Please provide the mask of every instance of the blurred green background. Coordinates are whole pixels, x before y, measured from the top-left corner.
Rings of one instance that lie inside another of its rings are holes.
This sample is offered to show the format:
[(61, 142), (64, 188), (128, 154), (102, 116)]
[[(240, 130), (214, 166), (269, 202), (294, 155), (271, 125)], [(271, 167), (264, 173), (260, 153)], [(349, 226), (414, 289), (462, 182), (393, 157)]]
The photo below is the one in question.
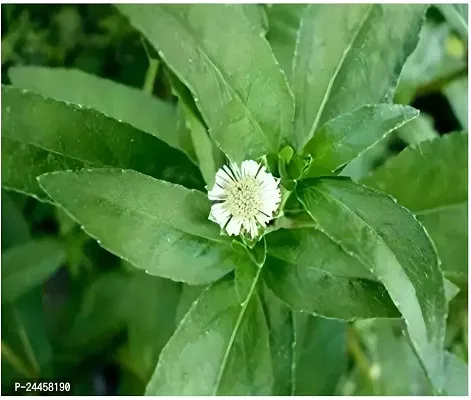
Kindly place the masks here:
[[(12, 394), (11, 380), (18, 377), (54, 378), (71, 382), (73, 394), (118, 395), (142, 394), (157, 361), (159, 353), (200, 288), (187, 288), (167, 280), (146, 275), (104, 250), (59, 209), (21, 194), (2, 190), (2, 394)], [(159, 58), (112, 5), (2, 5), (2, 84), (9, 84), (8, 68), (15, 65), (33, 65), (74, 68), (131, 86), (152, 91), (155, 96), (174, 102), (164, 65), (149, 60)], [(453, 22), (446, 20), (439, 7), (430, 7), (417, 49), (404, 67), (396, 95), (396, 102), (410, 105), (422, 111), (420, 117), (395, 132), (349, 165), (344, 173), (357, 180), (409, 145), (457, 130), (467, 130), (467, 58), (467, 38)], [(400, 325), (386, 321), (376, 322), (367, 321), (355, 325), (345, 346), (349, 358), (348, 371), (323, 394), (353, 394), (401, 395), (428, 394), (429, 389)], [(467, 362), (467, 285), (451, 303), (446, 347)]]

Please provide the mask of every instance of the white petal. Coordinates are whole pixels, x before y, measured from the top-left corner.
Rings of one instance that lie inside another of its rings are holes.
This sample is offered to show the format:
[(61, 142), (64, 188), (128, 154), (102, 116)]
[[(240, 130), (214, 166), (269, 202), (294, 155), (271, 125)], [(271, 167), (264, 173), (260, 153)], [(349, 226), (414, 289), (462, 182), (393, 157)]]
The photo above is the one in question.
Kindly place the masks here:
[(225, 191), (227, 187), (231, 185), (234, 181), (232, 177), (223, 169), (219, 169), (216, 174), (215, 183), (212, 189), (208, 192), (208, 196), (209, 200), (223, 200), (227, 197)]
[(225, 173), (230, 177), (232, 181), (237, 181), (240, 179), (232, 168), (232, 166), (230, 167), (226, 165), (225, 165), (222, 167)]
[(226, 197), (226, 193), (224, 189), (220, 187), (215, 184), (212, 190), (208, 192), (208, 196), (209, 200), (224, 200)]
[(261, 197), (262, 201), (272, 201), (276, 202), (280, 200), (281, 198), (281, 193), (279, 190), (275, 189), (271, 189), (269, 190), (262, 190)]
[(259, 164), (256, 162), (252, 160), (247, 160), (242, 162), (241, 167), (241, 173), (242, 177), (246, 176), (250, 176), (255, 177), (259, 169)]
[(211, 211), (208, 218), (208, 219), (213, 222), (217, 223), (217, 221), (213, 215)]
[(217, 223), (222, 227), (224, 227), (230, 217), (230, 214), (225, 207), (223, 203), (217, 203), (219, 204), (214, 204), (211, 208), (209, 219)]
[[(269, 215), (279, 207), (280, 202), (279, 200), (269, 199), (264, 199), (259, 209)], [(268, 210), (268, 212), (266, 211), (264, 210)]]
[(251, 221), (247, 218), (242, 221), (242, 227), (245, 231), (249, 232), (251, 227), (250, 222)]
[[(257, 170), (258, 173), (256, 173), (257, 177), (258, 180), (259, 173), (260, 174), (267, 174), (266, 169), (267, 168), (263, 165), (259, 165), (260, 170)], [(268, 173), (270, 176), (272, 175)]]
[(260, 171), (260, 172), (257, 176), (257, 180), (261, 183), (262, 187), (264, 187), (268, 189), (273, 189), (278, 188), (279, 182), (279, 180), (277, 180), (270, 174), (265, 172)]
[(230, 166), (230, 168), (237, 180), (240, 180), (242, 176), (241, 172), (237, 164), (235, 163), (231, 163)]
[(253, 220), (251, 220), (251, 227), (250, 231), (252, 239), (253, 239), (257, 236), (258, 232), (258, 228), (256, 222)]
[(227, 225), (226, 230), (229, 235), (239, 235), (240, 233), (242, 222), (242, 220), (238, 218), (234, 217), (233, 217)]
[(267, 190), (262, 190), (261, 196), (263, 200), (268, 200), (279, 201), (281, 198), (281, 194), (280, 190), (276, 189), (271, 189)]
[(259, 209), (262, 212), (268, 216), (271, 217), (272, 215), (277, 209), (279, 207), (280, 201), (279, 201), (272, 199), (264, 199)]
[(250, 235), (253, 240), (258, 234), (259, 230), (256, 219), (252, 218), (246, 221), (245, 226), (247, 231)]
[(270, 220), (270, 218), (265, 215), (261, 213), (259, 213), (256, 217), (258, 223), (264, 227), (266, 227), (268, 223)]
[(224, 169), (220, 168), (217, 172), (215, 181), (222, 187), (225, 188), (225, 187), (233, 182), (235, 182), (234, 181), (231, 175), (228, 174)]

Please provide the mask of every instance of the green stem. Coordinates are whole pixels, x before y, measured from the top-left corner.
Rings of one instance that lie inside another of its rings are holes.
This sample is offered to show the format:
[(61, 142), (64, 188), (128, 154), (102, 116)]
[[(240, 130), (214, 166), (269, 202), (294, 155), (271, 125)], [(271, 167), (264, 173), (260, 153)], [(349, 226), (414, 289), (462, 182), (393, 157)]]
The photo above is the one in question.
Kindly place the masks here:
[(10, 348), (5, 342), (1, 341), (1, 354), (16, 370), (18, 372), (24, 376), (30, 378), (32, 378), (35, 374), (31, 373), (22, 361)]
[(149, 65), (146, 72), (145, 81), (143, 87), (143, 91), (144, 91), (149, 94), (153, 93), (154, 84), (157, 74), (159, 66), (159, 60), (149, 58)]
[(364, 378), (373, 391), (375, 391), (375, 386), (372, 378), (370, 372), (370, 363), (367, 357), (363, 351), (359, 343), (360, 339), (358, 335), (353, 326), (349, 326), (347, 332), (347, 344), (348, 350), (355, 362)]
[(233, 345), (235, 341), (236, 337), (249, 303), (254, 292), (261, 272), (262, 268), (258, 268), (256, 275), (245, 300), (242, 304), (242, 307), (239, 314), (232, 333), (230, 338), (224, 355), (221, 363), (214, 390), (213, 395), (217, 395), (217, 392), (221, 382), (229, 357)]
[(467, 75), (468, 71), (467, 65), (466, 67), (460, 69), (452, 72), (447, 75), (440, 77), (433, 81), (425, 85), (417, 87), (416, 94), (417, 97), (426, 95), (432, 93), (438, 92), (446, 85), (454, 80)]
[(18, 333), (24, 349), (26, 355), (32, 368), (34, 377), (38, 377), (40, 369), (30, 342), (28, 338), (27, 334), (22, 323), (21, 323), (20, 319), (15, 312), (15, 317), (17, 322), (18, 328)]

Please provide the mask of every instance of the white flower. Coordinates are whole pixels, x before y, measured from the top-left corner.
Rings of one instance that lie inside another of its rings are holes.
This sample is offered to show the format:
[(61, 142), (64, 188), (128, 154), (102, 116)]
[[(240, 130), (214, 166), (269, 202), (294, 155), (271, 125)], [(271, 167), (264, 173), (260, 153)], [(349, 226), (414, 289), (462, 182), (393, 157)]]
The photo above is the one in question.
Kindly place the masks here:
[(236, 164), (225, 165), (216, 173), (216, 180), (212, 190), (208, 192), (209, 199), (216, 202), (211, 208), (209, 219), (217, 223), (231, 235), (238, 235), (244, 232), (249, 232), (252, 238), (256, 238), (260, 226), (265, 227), (272, 218), (280, 203), (281, 199), (279, 184), (279, 179), (274, 178), (263, 165), (251, 160), (242, 161), (240, 169)]

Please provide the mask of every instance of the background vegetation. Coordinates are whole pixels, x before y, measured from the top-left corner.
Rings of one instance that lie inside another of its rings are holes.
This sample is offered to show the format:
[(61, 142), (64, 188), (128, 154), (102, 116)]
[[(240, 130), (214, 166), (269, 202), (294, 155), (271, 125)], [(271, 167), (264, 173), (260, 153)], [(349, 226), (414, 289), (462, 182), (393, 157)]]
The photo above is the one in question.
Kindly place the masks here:
[[(156, 364), (159, 354), (178, 322), (200, 290), (148, 275), (131, 267), (104, 249), (58, 208), (17, 192), (2, 190), (2, 395), (11, 393), (11, 380), (16, 377), (53, 377), (71, 382), (74, 394), (142, 394)], [(27, 65), (74, 68), (146, 91), (169, 102), (175, 102), (168, 71), (141, 36), (113, 6), (106, 5), (15, 5), (2, 5), (2, 84), (10, 84), (10, 67)], [(467, 130), (468, 41), (466, 32), (438, 6), (429, 9), (419, 45), (403, 69), (395, 102), (411, 105), (421, 111), (419, 118), (390, 135), (348, 166), (346, 173), (358, 180), (410, 145), (455, 131)], [(343, 394), (409, 395), (430, 393), (429, 387), (400, 325), (389, 321), (364, 321), (350, 325), (345, 333), (342, 329), (338, 335), (324, 334), (320, 325), (317, 342), (311, 342), (303, 360), (309, 367), (306, 371), (320, 369), (325, 373), (299, 377), (300, 394)], [(451, 301), (445, 347), (467, 363), (467, 281), (457, 280), (461, 292)], [(467, 262), (467, 250), (460, 247), (456, 262)], [(325, 349), (326, 358), (316, 356), (319, 346)], [(304, 392), (303, 383), (309, 382)]]

